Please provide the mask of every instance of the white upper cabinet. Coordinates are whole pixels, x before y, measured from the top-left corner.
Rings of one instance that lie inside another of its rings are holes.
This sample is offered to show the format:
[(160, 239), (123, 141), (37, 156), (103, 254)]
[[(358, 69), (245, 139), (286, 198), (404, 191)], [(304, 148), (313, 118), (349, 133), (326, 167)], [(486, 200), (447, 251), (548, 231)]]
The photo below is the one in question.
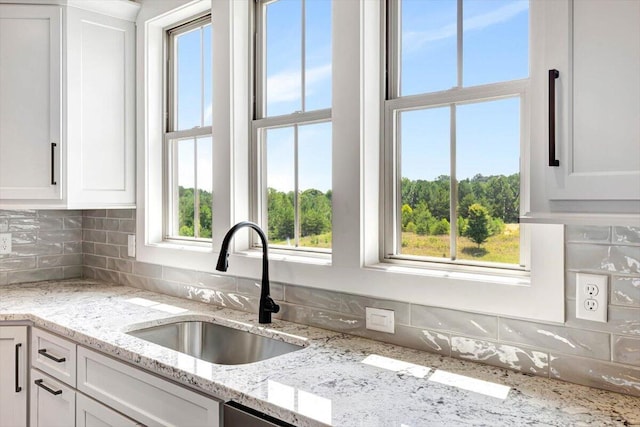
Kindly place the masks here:
[[(531, 211), (534, 215), (564, 212), (601, 215), (622, 214), (633, 223), (640, 217), (640, 2), (636, 0), (584, 0), (532, 1), (532, 55), (531, 188), (532, 194)], [(558, 70), (557, 77), (549, 74), (549, 70)], [(550, 141), (555, 137), (555, 156)]]
[(71, 207), (135, 205), (135, 23), (69, 7), (67, 11), (67, 115), (68, 119), (67, 140), (69, 167), (67, 171), (68, 184), (67, 195)]
[[(106, 208), (135, 206), (135, 25), (133, 21), (139, 6), (133, 2), (116, 0), (109, 2), (62, 2), (62, 6), (0, 4), (0, 208)], [(88, 9), (95, 5), (100, 13)]]
[(61, 108), (62, 8), (58, 6), (38, 6), (0, 5), (0, 199), (25, 199), (54, 201), (60, 203), (62, 197), (61, 186), (58, 182), (60, 174), (60, 153), (62, 137)]

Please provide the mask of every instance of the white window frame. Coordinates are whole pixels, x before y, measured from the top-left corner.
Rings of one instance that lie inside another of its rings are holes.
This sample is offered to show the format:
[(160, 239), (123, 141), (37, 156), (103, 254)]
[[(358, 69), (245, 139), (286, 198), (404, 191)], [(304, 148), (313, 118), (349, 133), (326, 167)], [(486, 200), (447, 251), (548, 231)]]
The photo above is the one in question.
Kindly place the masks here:
[[(248, 214), (248, 198), (245, 190), (235, 192), (234, 188), (248, 188), (248, 159), (250, 62), (248, 55), (251, 37), (250, 24), (250, 2), (236, 1), (186, 0), (169, 0), (161, 2), (148, 2), (143, 5), (137, 18), (137, 68), (138, 72), (137, 139), (137, 228), (136, 253), (138, 261), (213, 273), (218, 249), (226, 232), (237, 218), (246, 218)], [(214, 135), (213, 184), (214, 205), (218, 206), (213, 219), (213, 240), (208, 243), (165, 239), (164, 215), (158, 214), (166, 209), (164, 189), (165, 171), (163, 156), (165, 141), (164, 132), (166, 124), (165, 109), (166, 70), (165, 55), (165, 35), (167, 30), (194, 17), (209, 13), (212, 17), (212, 48), (217, 58), (230, 66), (215, 68), (212, 85), (214, 94), (212, 129), (216, 130)], [(249, 238), (240, 234), (233, 241), (237, 247), (246, 247)], [(236, 145), (214, 141), (234, 141)]]
[[(250, 24), (253, 2), (229, 0), (186, 2), (182, 0), (167, 2), (145, 2), (138, 17), (138, 203), (137, 260), (213, 273), (218, 249), (226, 230), (236, 222), (250, 218), (249, 202), (252, 194), (250, 178), (251, 106), (251, 44), (254, 34)], [(332, 118), (333, 246), (330, 260), (276, 253), (270, 253), (270, 273), (272, 281), (334, 291), (460, 310), (555, 322), (564, 322), (564, 226), (532, 224), (531, 273), (529, 277), (427, 268), (383, 262), (381, 240), (383, 232), (383, 172), (381, 137), (384, 119), (384, 3), (366, 0), (336, 0), (332, 6), (333, 61)], [(212, 8), (214, 37), (213, 46), (217, 58), (227, 58), (228, 66), (216, 68), (213, 85), (215, 95), (213, 124), (215, 141), (226, 141), (215, 146), (214, 204), (218, 207), (214, 219), (213, 250), (162, 244), (162, 225), (154, 214), (163, 203), (156, 187), (163, 187), (156, 163), (161, 161), (162, 133), (162, 80), (156, 69), (162, 69), (161, 51), (162, 19), (178, 10), (199, 3)], [(259, 278), (261, 273), (261, 251), (251, 249), (249, 233), (239, 233), (233, 238), (228, 275)], [(531, 8), (532, 28), (540, 28), (542, 23), (535, 0)], [(532, 37), (532, 53), (538, 56), (544, 49), (544, 39)], [(526, 164), (520, 174), (528, 176), (529, 168)], [(157, 29), (160, 43), (154, 35)]]
[[(197, 141), (200, 137), (212, 137), (212, 126), (199, 126), (191, 129), (177, 130), (177, 73), (177, 62), (175, 41), (179, 35), (186, 33), (200, 27), (207, 22), (211, 23), (211, 15), (208, 13), (201, 16), (193, 16), (185, 23), (181, 23), (167, 30), (166, 41), (167, 68), (166, 109), (166, 130), (164, 136), (164, 149), (163, 154), (166, 168), (164, 182), (166, 202), (164, 208), (164, 219), (165, 241), (184, 242), (184, 244), (210, 244), (212, 238), (202, 238), (198, 235), (199, 231), (199, 217), (200, 207), (198, 191), (194, 191), (194, 237), (181, 236), (178, 234), (179, 222), (177, 211), (179, 202), (178, 189), (178, 176), (177, 147), (175, 143), (181, 140), (192, 139), (194, 143), (194, 187), (198, 190), (197, 156), (198, 156)], [(204, 123), (204, 96), (201, 107), (201, 123)], [(201, 76), (204, 80), (204, 63)], [(205, 86), (202, 79), (201, 87)]]
[[(330, 260), (331, 249), (327, 249), (308, 247), (299, 247), (300, 220), (298, 181), (298, 153), (297, 146), (299, 126), (331, 122), (331, 108), (306, 111), (305, 76), (306, 72), (305, 25), (305, 3), (302, 1), (301, 64), (301, 110), (290, 114), (274, 116), (266, 116), (267, 107), (266, 80), (266, 8), (273, 0), (256, 0), (255, 19), (255, 94), (255, 118), (252, 122), (251, 167), (252, 174), (251, 205), (252, 218), (266, 231), (268, 227), (267, 208), (267, 177), (267, 167), (266, 132), (270, 129), (293, 127), (295, 132), (294, 165), (294, 223), (294, 243), (292, 247), (277, 245), (269, 246), (272, 252), (324, 258)], [(260, 241), (254, 235), (251, 241), (253, 247), (260, 247)]]
[(401, 239), (399, 235), (401, 228), (401, 172), (399, 115), (403, 112), (442, 107), (449, 107), (451, 112), (450, 153), (450, 211), (452, 219), (458, 217), (452, 214), (457, 211), (456, 141), (456, 106), (513, 98), (519, 98), (520, 102), (520, 193), (520, 217), (527, 211), (523, 207), (529, 198), (528, 178), (522, 174), (529, 161), (527, 153), (530, 106), (528, 94), (530, 83), (529, 78), (512, 80), (474, 86), (463, 86), (463, 62), (462, 58), (463, 40), (463, 0), (457, 0), (457, 21), (456, 42), (457, 56), (456, 86), (450, 89), (419, 94), (401, 95), (401, 2), (397, 0), (388, 0), (387, 41), (387, 92), (388, 96), (384, 107), (384, 201), (383, 213), (384, 229), (381, 258), (388, 262), (418, 266), (425, 263), (434, 263), (431, 268), (451, 268), (463, 271), (491, 271), (497, 274), (505, 274), (501, 269), (510, 270), (506, 274), (514, 274), (518, 271), (528, 271), (530, 264), (530, 246), (529, 227), (520, 224), (520, 265), (501, 264), (492, 262), (482, 262), (465, 259), (456, 259), (458, 240), (457, 220), (450, 220), (450, 258), (424, 257), (401, 254)]

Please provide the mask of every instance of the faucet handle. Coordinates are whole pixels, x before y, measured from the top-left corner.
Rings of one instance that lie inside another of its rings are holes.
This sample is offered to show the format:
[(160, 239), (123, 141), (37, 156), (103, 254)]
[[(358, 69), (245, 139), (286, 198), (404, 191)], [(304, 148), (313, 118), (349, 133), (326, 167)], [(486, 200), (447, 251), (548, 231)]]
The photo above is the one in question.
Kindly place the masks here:
[(272, 313), (278, 313), (280, 309), (280, 306), (276, 304), (274, 300), (269, 296), (267, 296), (264, 301), (264, 305), (263, 306), (265, 311)]

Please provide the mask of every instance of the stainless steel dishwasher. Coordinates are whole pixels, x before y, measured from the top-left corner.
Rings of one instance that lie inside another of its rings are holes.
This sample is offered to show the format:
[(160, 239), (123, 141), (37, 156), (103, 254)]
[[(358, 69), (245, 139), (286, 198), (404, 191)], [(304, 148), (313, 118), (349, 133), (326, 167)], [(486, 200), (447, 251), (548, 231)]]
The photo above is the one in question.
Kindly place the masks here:
[(224, 403), (223, 414), (223, 427), (295, 427), (295, 426), (286, 422), (282, 421), (270, 416), (232, 401)]

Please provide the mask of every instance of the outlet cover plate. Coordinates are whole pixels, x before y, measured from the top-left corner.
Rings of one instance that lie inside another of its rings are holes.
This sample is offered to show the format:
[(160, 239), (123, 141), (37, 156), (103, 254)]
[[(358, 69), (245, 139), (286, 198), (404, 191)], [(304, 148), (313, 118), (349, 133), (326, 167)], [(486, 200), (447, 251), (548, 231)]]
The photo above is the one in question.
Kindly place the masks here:
[(395, 333), (394, 311), (392, 310), (379, 309), (377, 308), (365, 307), (366, 319), (366, 328), (372, 330), (390, 333)]
[(0, 254), (9, 254), (12, 252), (12, 248), (11, 233), (0, 233)]
[(608, 276), (582, 273), (576, 273), (576, 318), (581, 319), (605, 323), (607, 322), (608, 297)]

